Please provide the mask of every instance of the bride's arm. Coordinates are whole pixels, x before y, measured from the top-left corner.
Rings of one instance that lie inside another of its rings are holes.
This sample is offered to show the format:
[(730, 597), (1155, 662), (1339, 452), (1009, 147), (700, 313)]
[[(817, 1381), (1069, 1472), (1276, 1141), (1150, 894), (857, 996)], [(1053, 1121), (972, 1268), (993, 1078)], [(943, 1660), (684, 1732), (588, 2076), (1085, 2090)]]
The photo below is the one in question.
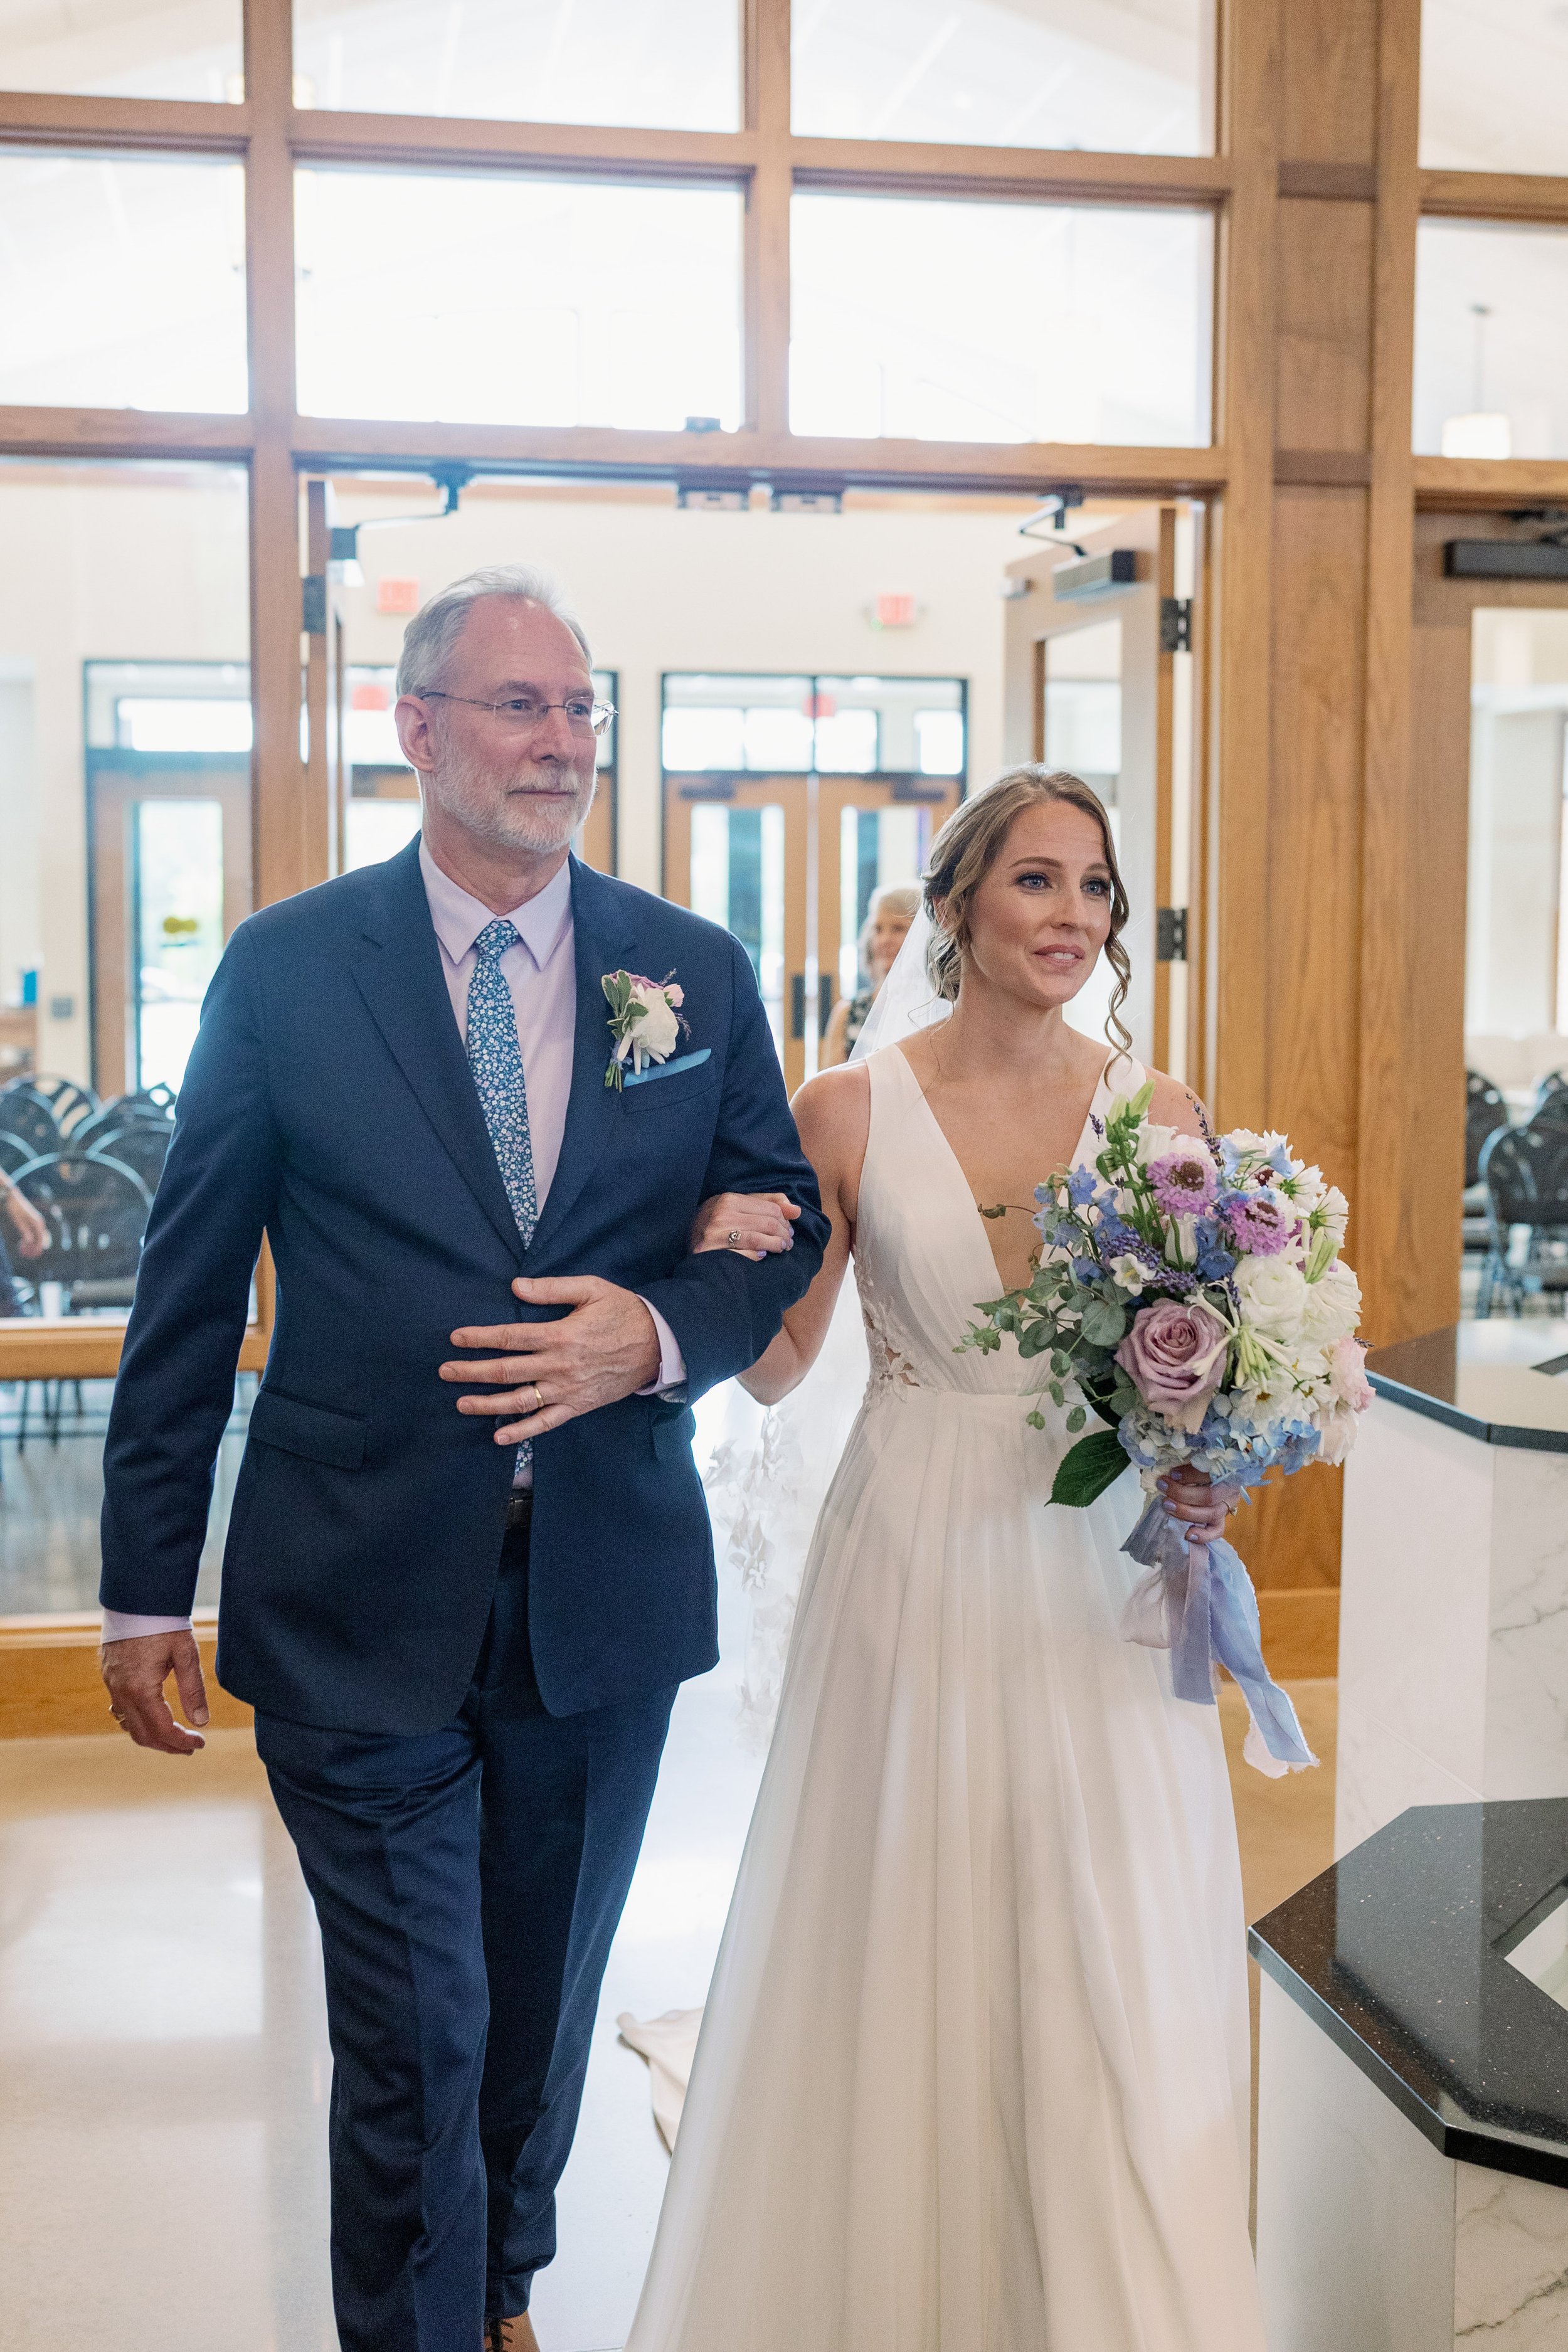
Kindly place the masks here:
[[(830, 1234), (819, 1272), (803, 1298), (784, 1314), (784, 1327), (760, 1360), (740, 1377), (742, 1385), (763, 1404), (776, 1403), (800, 1383), (822, 1349), (850, 1254), (869, 1123), (869, 1083), (864, 1064), (834, 1068), (807, 1082), (792, 1103), (803, 1147), (817, 1175), (822, 1204), (830, 1221)], [(693, 1235), (693, 1250), (728, 1246), (727, 1236), (741, 1211), (705, 1202), (700, 1233)], [(784, 1231), (774, 1239), (746, 1234), (770, 1251), (783, 1245)]]

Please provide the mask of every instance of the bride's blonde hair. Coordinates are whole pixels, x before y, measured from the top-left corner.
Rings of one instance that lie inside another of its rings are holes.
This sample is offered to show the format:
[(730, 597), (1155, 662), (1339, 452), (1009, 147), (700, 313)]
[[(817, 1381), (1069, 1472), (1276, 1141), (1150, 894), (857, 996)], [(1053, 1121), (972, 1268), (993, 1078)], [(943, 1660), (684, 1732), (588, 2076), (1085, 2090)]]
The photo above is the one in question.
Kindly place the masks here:
[(971, 943), (969, 911), (974, 894), (1000, 854), (1014, 820), (1026, 808), (1054, 802), (1074, 806), (1098, 823), (1111, 884), (1111, 920), (1104, 952), (1116, 978), (1106, 1022), (1107, 1035), (1126, 1053), (1132, 1041), (1121, 1016), (1131, 977), (1130, 959), (1120, 937), (1130, 917), (1130, 906), (1117, 861), (1109, 817), (1102, 802), (1089, 784), (1070, 772), (1028, 763), (1006, 772), (993, 784), (962, 804), (937, 835), (922, 881), (924, 901), (933, 927), (926, 958), (931, 984), (938, 997), (952, 1003), (958, 997), (963, 962)]

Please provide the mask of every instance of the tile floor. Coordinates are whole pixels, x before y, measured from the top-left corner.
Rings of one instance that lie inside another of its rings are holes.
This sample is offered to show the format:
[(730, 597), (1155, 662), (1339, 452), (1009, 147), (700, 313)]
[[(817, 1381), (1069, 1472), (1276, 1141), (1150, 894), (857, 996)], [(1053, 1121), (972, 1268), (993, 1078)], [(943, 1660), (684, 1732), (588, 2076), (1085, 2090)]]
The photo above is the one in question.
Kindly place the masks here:
[[(0, 1743), (0, 2294), (3, 2352), (58, 2352), (68, 2343), (104, 2345), (112, 2352), (334, 2352), (325, 2248), (325, 2106), (329, 2073), (314, 1918), (247, 1733), (220, 1733), (190, 1762), (142, 1754), (107, 1738)], [(619, 2041), (614, 2018), (693, 2006), (705, 1992), (761, 1768), (738, 1736), (736, 1694), (749, 1610), (729, 1576), (722, 1580), (722, 1664), (679, 1697), (646, 1844), (605, 1987), (581, 2128), (561, 2194), (561, 2255), (536, 2289), (535, 2315), (544, 2352), (608, 2352), (624, 2342), (657, 2218), (668, 2163), (653, 2126), (645, 2064)], [(1295, 1693), (1324, 1771), (1269, 1783), (1239, 1764), (1240, 1706), (1225, 1707), (1251, 1916), (1326, 1866), (1331, 1853), (1334, 1685), (1316, 1683)]]

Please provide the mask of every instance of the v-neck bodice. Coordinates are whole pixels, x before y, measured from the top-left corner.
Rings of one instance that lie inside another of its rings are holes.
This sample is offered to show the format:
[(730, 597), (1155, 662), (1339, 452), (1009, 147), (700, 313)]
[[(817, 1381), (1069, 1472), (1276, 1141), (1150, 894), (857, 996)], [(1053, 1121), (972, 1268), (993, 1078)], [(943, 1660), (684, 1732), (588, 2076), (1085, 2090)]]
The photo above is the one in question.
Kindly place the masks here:
[[(940, 1389), (962, 1394), (1014, 1396), (1037, 1391), (1049, 1377), (1047, 1358), (1025, 1365), (1010, 1339), (998, 1350), (953, 1352), (983, 1301), (996, 1297), (1003, 1289), (984, 1223), (955, 1153), (932, 1112), (905, 1055), (895, 1045), (869, 1057), (870, 1123), (856, 1219), (855, 1269), (871, 1360), (871, 1399), (909, 1389)], [(1093, 1157), (1093, 1118), (1102, 1118), (1113, 1095), (1137, 1091), (1146, 1075), (1131, 1058), (1114, 1055), (1102, 1071), (1073, 1156), (1074, 1166)]]

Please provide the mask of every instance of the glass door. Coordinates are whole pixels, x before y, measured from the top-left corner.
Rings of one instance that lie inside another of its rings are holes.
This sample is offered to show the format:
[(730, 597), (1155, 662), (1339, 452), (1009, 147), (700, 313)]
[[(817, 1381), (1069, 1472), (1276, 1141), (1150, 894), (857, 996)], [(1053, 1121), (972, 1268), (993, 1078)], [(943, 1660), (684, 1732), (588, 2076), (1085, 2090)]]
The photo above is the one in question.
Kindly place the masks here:
[(807, 777), (667, 777), (665, 801), (665, 896), (722, 926), (738, 937), (752, 961), (789, 1090), (793, 1094), (807, 1073)]
[(822, 776), (817, 782), (816, 934), (816, 1006), (819, 1036), (826, 1036), (835, 1003), (870, 986), (872, 976), (862, 966), (859, 940), (877, 892), (891, 886), (920, 884), (936, 832), (960, 802), (960, 781), (921, 777)]

